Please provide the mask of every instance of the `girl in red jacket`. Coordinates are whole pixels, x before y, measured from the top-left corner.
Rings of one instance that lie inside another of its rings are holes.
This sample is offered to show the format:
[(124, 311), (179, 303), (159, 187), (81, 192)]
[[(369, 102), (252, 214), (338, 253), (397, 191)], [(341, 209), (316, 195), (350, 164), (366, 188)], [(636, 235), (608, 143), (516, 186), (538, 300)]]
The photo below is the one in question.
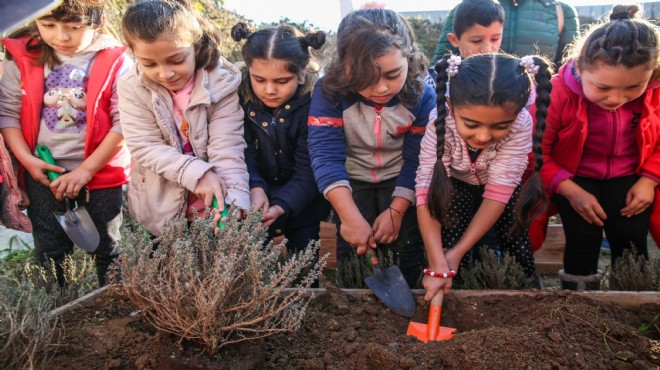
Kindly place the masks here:
[[(612, 262), (622, 255), (624, 249), (635, 247), (638, 254), (647, 257), (647, 234), (650, 229), (656, 239), (660, 233), (660, 208), (657, 201), (657, 186), (660, 181), (660, 121), (657, 110), (660, 103), (658, 28), (650, 23), (635, 16), (639, 6), (614, 6), (609, 21), (595, 26), (574, 44), (572, 57), (552, 80), (553, 87), (545, 132), (542, 144), (544, 161), (542, 172), (543, 181), (560, 213), (567, 240), (564, 258), (564, 275), (562, 287), (576, 290), (579, 281), (588, 281), (586, 277), (596, 273), (599, 253), (604, 229), (612, 250)], [(587, 287), (597, 288), (597, 282)]]
[[(118, 255), (119, 228), (122, 222), (122, 185), (127, 183), (130, 158), (124, 142), (119, 120), (117, 97), (117, 77), (132, 64), (125, 56), (124, 48), (105, 26), (104, 1), (64, 0), (61, 5), (3, 41), (7, 51), (7, 58), (3, 63), (4, 74), (0, 84), (0, 127), (5, 140), (25, 171), (20, 172), (29, 201), (27, 212), (33, 226), (36, 256), (41, 261), (54, 260), (60, 284), (64, 284), (61, 266), (65, 256), (72, 252), (73, 244), (53, 215), (53, 211), (65, 211), (64, 199), (74, 200), (87, 209), (100, 235), (100, 244), (94, 252), (99, 282), (104, 285), (108, 267)], [(50, 150), (58, 166), (47, 164), (35, 155), (36, 145), (46, 145)], [(46, 170), (63, 174), (52, 182), (47, 179)]]

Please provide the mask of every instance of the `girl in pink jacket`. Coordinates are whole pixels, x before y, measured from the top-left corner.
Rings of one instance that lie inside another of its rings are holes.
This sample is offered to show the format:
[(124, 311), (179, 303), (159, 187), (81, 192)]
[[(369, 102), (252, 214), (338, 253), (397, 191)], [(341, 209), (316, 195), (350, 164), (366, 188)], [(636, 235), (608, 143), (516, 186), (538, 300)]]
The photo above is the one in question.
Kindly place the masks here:
[[(535, 277), (535, 265), (526, 225), (531, 214), (545, 199), (538, 172), (541, 166), (540, 145), (549, 98), (551, 72), (546, 61), (539, 57), (526, 57), (519, 59), (503, 54), (484, 54), (470, 57), (463, 61), (457, 55), (443, 59), (435, 66), (438, 72), (437, 89), (437, 114), (434, 110), (421, 145), (420, 162), (416, 179), (417, 210), (419, 223), (429, 262), (423, 282), (427, 300), (451, 289), (452, 279), (462, 262), (463, 257), (494, 225), (501, 250), (513, 256), (529, 277)], [(537, 89), (537, 123), (535, 129), (532, 117), (525, 107), (535, 81)], [(533, 149), (536, 154), (535, 172), (521, 188), (521, 180), (528, 163), (528, 153)], [(445, 254), (442, 247), (449, 248)]]
[[(218, 29), (182, 2), (154, 0), (134, 2), (127, 10), (122, 21), (122, 32), (136, 60), (136, 69), (120, 81), (119, 88), (121, 123), (132, 158), (132, 175), (128, 192), (129, 210), (138, 223), (154, 235), (161, 236), (166, 223), (177, 217), (193, 218), (195, 214), (202, 215), (207, 207), (211, 206), (214, 197), (245, 210), (250, 206), (247, 168), (244, 160), (243, 115), (237, 92), (241, 77), (240, 71), (221, 57), (218, 49), (219, 35)], [(220, 211), (224, 202), (219, 201)]]

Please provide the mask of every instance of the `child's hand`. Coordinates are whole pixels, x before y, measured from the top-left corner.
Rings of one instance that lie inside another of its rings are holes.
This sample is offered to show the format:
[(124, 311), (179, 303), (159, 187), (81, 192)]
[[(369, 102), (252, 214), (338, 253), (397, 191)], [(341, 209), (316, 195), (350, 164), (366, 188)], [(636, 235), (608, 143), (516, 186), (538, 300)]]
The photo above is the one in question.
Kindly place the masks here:
[(568, 199), (573, 209), (586, 221), (591, 224), (595, 224), (601, 227), (604, 226), (604, 222), (607, 218), (607, 216), (596, 198), (592, 194), (588, 192), (571, 180), (563, 180), (559, 186), (559, 194)]
[[(453, 270), (458, 272), (461, 261), (464, 255), (456, 248), (449, 248), (444, 254), (447, 262), (447, 266), (448, 270)], [(444, 271), (437, 271), (440, 272), (446, 272)]]
[(353, 220), (342, 220), (340, 231), (340, 235), (348, 244), (357, 249), (357, 253), (361, 255), (366, 253), (367, 247), (376, 248), (376, 243), (373, 237), (372, 229), (368, 222), (360, 215), (360, 216)]
[(422, 282), (423, 286), (426, 291), (424, 298), (426, 301), (430, 301), (437, 295), (438, 291), (442, 290), (444, 294), (448, 294), (450, 292), (452, 285), (452, 278), (433, 277), (425, 275)]
[[(443, 293), (447, 295), (450, 291), (452, 286), (452, 278), (433, 277), (431, 276), (425, 275), (422, 282), (423, 286), (426, 291), (425, 296), (425, 301), (430, 301), (437, 295), (438, 291), (442, 289)], [(445, 254), (445, 259), (442, 261), (438, 261), (436, 265), (430, 265), (429, 268), (430, 270), (435, 272), (442, 273), (448, 272), (453, 269), (449, 267), (451, 266), (447, 260)], [(457, 270), (457, 267), (452, 270)]]
[(655, 188), (658, 184), (658, 182), (648, 177), (642, 176), (638, 180), (631, 188), (628, 192), (626, 198), (626, 206), (621, 209), (621, 215), (625, 217), (631, 217), (641, 213), (649, 207), (654, 199)]
[(398, 237), (400, 231), (403, 215), (399, 212), (394, 211), (388, 208), (377, 217), (373, 225), (373, 236), (376, 243), (389, 244), (393, 243)]
[(259, 187), (255, 187), (251, 189), (250, 188), (250, 192), (251, 208), (255, 211), (261, 210), (264, 215), (269, 211), (269, 201), (267, 196), (263, 188)]
[(76, 199), (80, 191), (92, 178), (94, 174), (81, 167), (78, 167), (72, 171), (59, 177), (50, 184), (51, 191), (57, 200), (61, 200), (65, 197), (72, 199)]
[(224, 204), (225, 194), (227, 193), (226, 186), (223, 180), (212, 171), (207, 171), (199, 181), (194, 191), (194, 193), (198, 198), (203, 199), (206, 206), (211, 208), (213, 197), (215, 197), (218, 201), (218, 211), (221, 212), (224, 210)]
[(47, 171), (51, 171), (62, 174), (66, 171), (63, 167), (60, 167), (55, 165), (51, 165), (40, 159), (30, 155), (29, 159), (22, 163), (23, 165), (34, 180), (40, 183), (45, 186), (50, 186), (50, 182), (45, 172)]
[(274, 205), (276, 206), (271, 206), (267, 211), (267, 212), (262, 215), (262, 226), (264, 227), (268, 227), (279, 217), (285, 214), (285, 211), (278, 205)]

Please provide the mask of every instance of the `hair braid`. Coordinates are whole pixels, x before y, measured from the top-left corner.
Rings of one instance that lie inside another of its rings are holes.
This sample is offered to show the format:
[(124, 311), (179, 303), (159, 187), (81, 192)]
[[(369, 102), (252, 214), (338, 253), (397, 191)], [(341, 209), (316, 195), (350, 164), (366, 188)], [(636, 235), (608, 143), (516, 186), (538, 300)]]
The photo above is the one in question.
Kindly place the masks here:
[(547, 199), (543, 185), (540, 177), (540, 170), (543, 164), (542, 150), (541, 145), (542, 138), (546, 125), (546, 119), (550, 102), (550, 95), (552, 88), (550, 81), (552, 76), (552, 70), (547, 61), (543, 58), (538, 56), (534, 56), (534, 64), (540, 67), (535, 77), (537, 97), (535, 101), (536, 111), (535, 115), (536, 121), (533, 136), (532, 150), (534, 155), (534, 172), (527, 180), (523, 187), (515, 209), (515, 221), (512, 233), (518, 234), (527, 230), (529, 225), (533, 218), (540, 213), (544, 212), (547, 205)]
[(438, 73), (436, 81), (436, 92), (437, 116), (434, 123), (436, 129), (437, 143), (436, 147), (437, 151), (437, 160), (433, 170), (432, 178), (428, 193), (428, 198), (429, 210), (432, 217), (439, 221), (444, 225), (449, 225), (451, 221), (448, 216), (448, 210), (453, 191), (452, 185), (442, 159), (444, 155), (446, 124), (446, 119), (449, 113), (446, 104), (447, 83), (449, 78), (447, 71), (449, 56), (445, 56), (436, 63), (435, 69)]

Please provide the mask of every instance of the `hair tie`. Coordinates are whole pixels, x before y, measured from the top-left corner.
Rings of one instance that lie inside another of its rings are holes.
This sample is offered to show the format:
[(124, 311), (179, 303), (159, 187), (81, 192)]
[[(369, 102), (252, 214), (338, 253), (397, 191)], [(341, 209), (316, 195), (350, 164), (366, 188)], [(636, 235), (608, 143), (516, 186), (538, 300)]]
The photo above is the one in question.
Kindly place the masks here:
[(626, 11), (622, 12), (614, 13), (610, 14), (609, 18), (611, 21), (616, 20), (622, 20), (631, 19), (631, 16), (629, 12), (624, 12)]
[(535, 64), (533, 56), (523, 56), (519, 64), (523, 67), (528, 74), (530, 74), (534, 75), (538, 74), (540, 68), (539, 66)]
[(446, 70), (447, 74), (451, 77), (455, 77), (458, 72), (458, 68), (461, 63), (462, 60), (460, 56), (456, 55), (451, 55), (447, 61), (449, 66)]

